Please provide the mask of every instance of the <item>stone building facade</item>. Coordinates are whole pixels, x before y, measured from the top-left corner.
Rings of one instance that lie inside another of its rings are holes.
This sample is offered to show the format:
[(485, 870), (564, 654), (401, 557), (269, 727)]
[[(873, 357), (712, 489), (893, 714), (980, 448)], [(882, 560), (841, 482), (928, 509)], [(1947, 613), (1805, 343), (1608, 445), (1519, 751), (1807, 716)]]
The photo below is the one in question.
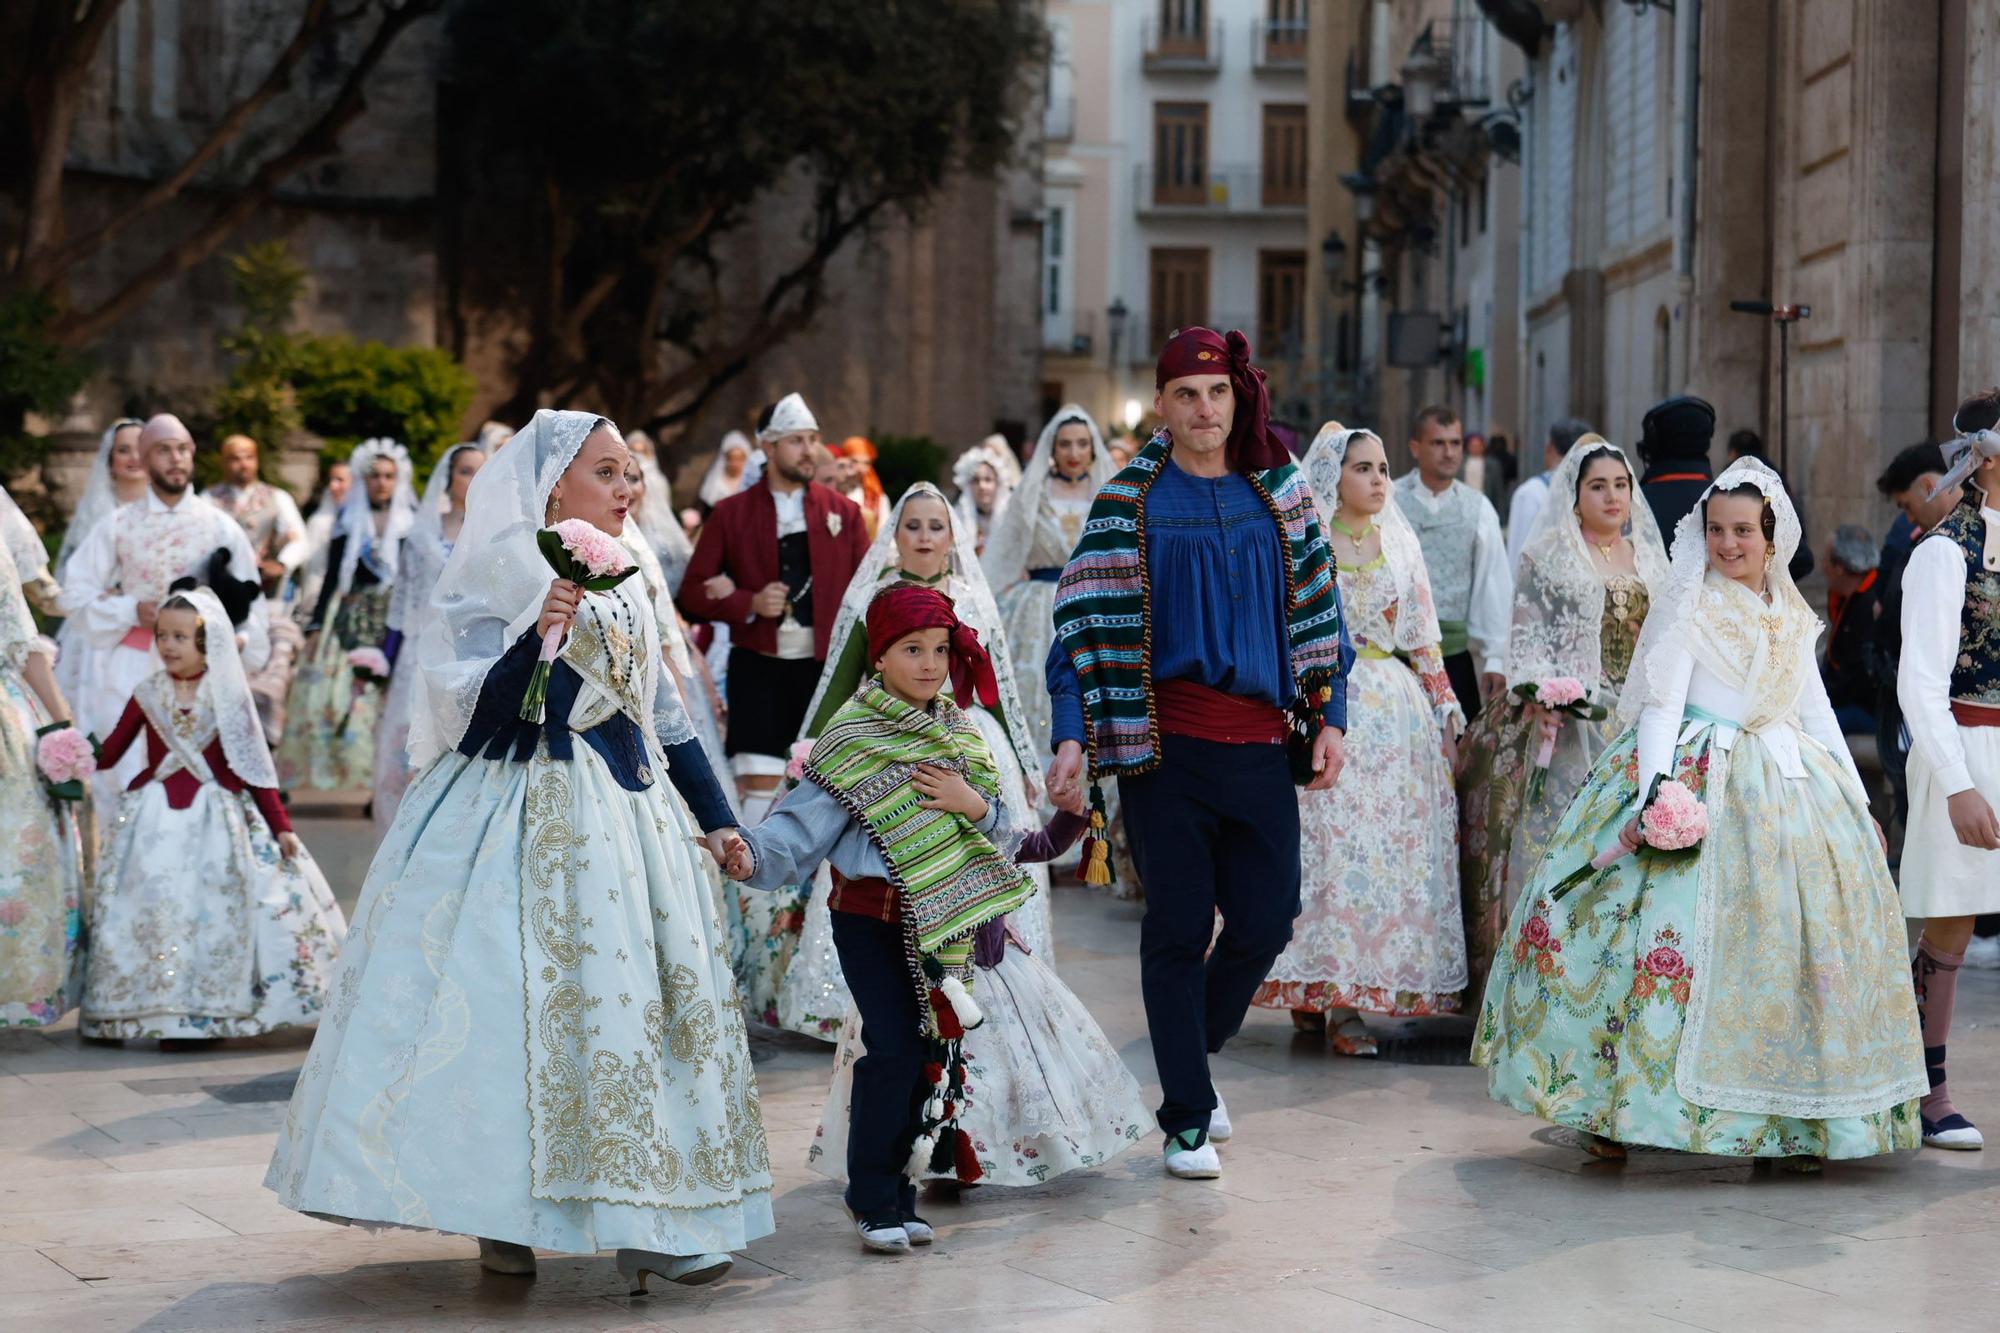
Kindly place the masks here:
[[(1822, 536), (1839, 522), (1887, 523), (1872, 479), (1897, 447), (1946, 433), (1953, 404), (1968, 391), (2000, 382), (2000, 240), (1985, 222), (2000, 195), (1999, 104), (1975, 73), (2000, 53), (2000, 0), (1769, 0), (1679, 0), (1673, 7), (1606, 0), (1361, 0), (1314, 29), (1314, 229), (1357, 229), (1353, 191), (1329, 192), (1327, 182), (1367, 168), (1372, 145), (1354, 129), (1354, 81), (1337, 75), (1358, 65), (1395, 98), (1405, 96), (1416, 37), (1442, 21), (1460, 35), (1469, 10), (1505, 41), (1490, 63), (1487, 114), (1513, 116), (1520, 162), (1488, 161), (1489, 204), (1514, 179), (1516, 207), (1500, 209), (1488, 276), (1505, 271), (1496, 251), (1511, 242), (1516, 259), (1515, 293), (1497, 280), (1482, 369), (1491, 388), (1475, 394), (1461, 350), (1420, 371), (1387, 366), (1385, 327), (1397, 312), (1478, 309), (1478, 262), (1440, 276), (1435, 252), (1378, 220), (1364, 264), (1382, 268), (1384, 288), (1363, 298), (1362, 368), (1376, 416), (1393, 435), (1417, 400), (1439, 397), (1493, 430), (1510, 426), (1533, 448), (1554, 418), (1579, 414), (1622, 443), (1636, 442), (1645, 407), (1670, 393), (1697, 392), (1718, 407), (1717, 462), (1730, 429), (1755, 429), (1784, 464)], [(1732, 300), (1810, 305), (1811, 317), (1791, 325), (1789, 382), (1780, 389), (1780, 338), (1770, 319), (1731, 311)], [(1453, 180), (1440, 172), (1431, 206), (1440, 220), (1454, 212)], [(1479, 320), (1458, 314), (1477, 347)]]
[[(175, 409), (196, 416), (230, 368), (220, 337), (241, 321), (227, 278), (227, 256), (250, 242), (284, 239), (310, 275), (298, 313), (301, 330), (452, 348), (480, 381), (465, 427), (469, 434), (505, 396), (508, 361), (526, 342), (507, 307), (474, 304), (470, 294), (507, 284), (479, 280), (495, 219), (463, 218), (453, 202), (471, 165), (448, 161), (449, 129), (441, 123), (444, 24), (430, 19), (403, 34), (368, 87), (366, 111), (342, 133), (338, 155), (300, 173), (214, 256), (163, 286), (91, 351), (100, 371), (58, 432), (94, 444), (97, 423), (121, 413)], [(955, 181), (919, 223), (895, 222), (836, 260), (830, 296), (815, 323), (765, 357), (724, 391), (682, 446), (691, 458), (782, 390), (804, 389), (830, 433), (930, 434), (948, 445), (969, 445), (1000, 424), (1019, 435), (1037, 415), (1041, 385), (1040, 323), (1034, 295), (1040, 256), (1038, 111), (1013, 166), (996, 179)], [(294, 29), (304, 0), (126, 0), (100, 49), (73, 143), (68, 188), (71, 228), (87, 226), (168, 172), (261, 76)], [(344, 65), (308, 55), (293, 88), (267, 109), (214, 171), (242, 171), (241, 155), (268, 150), (309, 108), (327, 102)], [(100, 297), (152, 256), (157, 235), (192, 228), (214, 202), (198, 185), (148, 233), (113, 246), (74, 285), (80, 302)], [(796, 221), (779, 201), (734, 241), (746, 280), (791, 252)], [(49, 480), (60, 490), (74, 469), (59, 460)]]

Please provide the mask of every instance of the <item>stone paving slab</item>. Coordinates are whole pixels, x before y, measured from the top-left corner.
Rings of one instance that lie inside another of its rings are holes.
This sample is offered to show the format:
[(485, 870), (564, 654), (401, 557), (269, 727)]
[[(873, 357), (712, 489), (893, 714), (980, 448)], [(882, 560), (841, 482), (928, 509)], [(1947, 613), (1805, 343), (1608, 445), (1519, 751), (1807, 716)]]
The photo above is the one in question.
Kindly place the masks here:
[[(200, 1330), (751, 1329), (982, 1333), (992, 1330), (1519, 1330), (1690, 1329), (1933, 1330), (1995, 1326), (2000, 1293), (2000, 1157), (1932, 1152), (1832, 1165), (1818, 1179), (1766, 1174), (1727, 1160), (1637, 1151), (1623, 1167), (1585, 1157), (1568, 1132), (1522, 1118), (1486, 1100), (1482, 1072), (1447, 1061), (1465, 1020), (1384, 1025), (1403, 1060), (1350, 1061), (1291, 1031), (1285, 1015), (1258, 1013), (1216, 1065), (1237, 1128), (1219, 1182), (1169, 1182), (1150, 1146), (1033, 1191), (983, 1189), (924, 1205), (941, 1232), (933, 1251), (893, 1260), (860, 1254), (833, 1183), (803, 1167), (828, 1075), (828, 1047), (786, 1034), (759, 1034), (754, 1046), (776, 1173), (777, 1232), (747, 1247), (728, 1279), (709, 1288), (629, 1297), (608, 1256), (543, 1256), (533, 1281), (483, 1273), (467, 1238), (333, 1225), (283, 1210), (260, 1182), (305, 1040), (285, 1034), (186, 1056), (79, 1044), (72, 1020), (47, 1033), (0, 1032), (0, 1330)], [(1136, 908), (1071, 888), (1056, 891), (1058, 965), (1142, 1080), (1153, 1074), (1137, 993)], [(1974, 1116), (2000, 1125), (2000, 973), (1966, 973), (1953, 1043), (1955, 1091)], [(373, 843), (359, 819), (304, 817), (300, 829), (350, 907)]]

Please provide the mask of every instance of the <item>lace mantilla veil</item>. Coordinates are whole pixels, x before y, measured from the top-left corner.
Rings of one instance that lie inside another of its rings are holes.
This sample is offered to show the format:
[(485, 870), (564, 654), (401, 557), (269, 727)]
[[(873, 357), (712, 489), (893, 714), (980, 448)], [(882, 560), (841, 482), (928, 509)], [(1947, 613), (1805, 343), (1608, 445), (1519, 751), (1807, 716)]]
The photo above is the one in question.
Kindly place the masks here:
[(1033, 548), (1042, 505), (1054, 467), (1053, 450), (1055, 436), (1061, 425), (1075, 420), (1085, 425), (1090, 433), (1093, 453), (1088, 476), (1093, 497), (1117, 471), (1097, 423), (1082, 406), (1070, 402), (1059, 409), (1045, 424), (1022, 470), (1022, 479), (991, 528), (982, 562), (988, 586), (1005, 591), (1026, 577), (1030, 552)]
[[(1346, 429), (1330, 424), (1322, 427), (1305, 455), (1302, 468), (1323, 525), (1330, 523), (1338, 508), (1338, 485), (1349, 445), (1357, 438), (1381, 439), (1375, 432), (1364, 429)], [(1428, 589), (1428, 574), (1419, 538), (1398, 506), (1392, 484), (1385, 505), (1375, 519), (1382, 533), (1382, 548), (1399, 580), (1399, 586), (1419, 581)], [(1431, 597), (1399, 596), (1404, 613), (1397, 615), (1395, 648), (1408, 652), (1440, 644), (1441, 632)], [(1417, 614), (1406, 614), (1413, 607)]]
[[(332, 530), (332, 537), (348, 535), (335, 588), (343, 596), (350, 590), (363, 545), (373, 541), (373, 562), (386, 581), (393, 582), (398, 563), (400, 544), (410, 534), (420, 508), (412, 486), (413, 466), (405, 446), (390, 439), (376, 438), (362, 441), (350, 455), (350, 488)], [(378, 537), (374, 534), (373, 513), (367, 494), (366, 479), (370, 465), (379, 458), (391, 459), (398, 468), (397, 486), (389, 502), (388, 515), (383, 533)]]
[[(486, 676), (519, 637), (534, 627), (553, 574), (537, 545), (551, 489), (598, 426), (617, 430), (608, 419), (589, 413), (543, 409), (478, 472), (468, 492), (466, 518), (417, 636), (416, 649), (424, 680), (421, 704), (413, 708), (409, 745), (412, 767), (420, 770), (438, 756), (455, 749), (465, 735)], [(640, 697), (653, 700), (652, 730), (664, 748), (694, 735), (677, 693), (661, 672), (660, 644), (651, 613), (638, 616), (642, 636)], [(627, 596), (635, 606), (650, 610), (646, 595), (635, 574), (607, 596)]]
[(88, 479), (60, 543), (54, 567), (59, 580), (69, 559), (99, 521), (119, 506), (109, 460), (117, 432), (128, 426), (143, 427), (143, 422), (130, 418), (121, 418), (113, 422), (103, 433)]
[(1511, 686), (1556, 677), (1574, 677), (1594, 693), (1599, 690), (1603, 674), (1601, 625), (1604, 603), (1604, 579), (1593, 559), (1575, 510), (1578, 481), (1590, 460), (1605, 457), (1617, 458), (1633, 481), (1625, 534), (1634, 545), (1636, 571), (1653, 598), (1656, 611), (1667, 580), (1668, 558), (1654, 515), (1639, 492), (1636, 472), (1624, 450), (1593, 433), (1579, 438), (1549, 478), (1549, 497), (1524, 545), (1516, 578), (1511, 630), (1506, 659)]
[(822, 675), (805, 715), (809, 722), (820, 707), (832, 675), (832, 666), (848, 636), (864, 623), (868, 605), (882, 586), (883, 575), (898, 566), (894, 536), (910, 499), (921, 496), (937, 499), (950, 513), (952, 543), (948, 592), (962, 621), (974, 629), (994, 662), (1002, 715), (1008, 720), (1008, 736), (1031, 786), (1040, 766), (1033, 745), (1024, 734), (1023, 713), (1010, 663), (1011, 658), (997, 604), (976, 555), (973, 534), (937, 486), (919, 481), (903, 494), (858, 567), (844, 595), (829, 638), (829, 667)]
[[(1781, 610), (1805, 632), (1816, 632), (1818, 621), (1791, 578), (1787, 565), (1802, 539), (1798, 515), (1777, 473), (1757, 459), (1745, 458), (1731, 465), (1705, 489), (1698, 503), (1677, 523), (1665, 582), (1650, 586), (1651, 607), (1634, 652), (1633, 664), (1620, 700), (1620, 728), (1635, 725), (1647, 704), (1669, 702), (1662, 676), (1664, 664), (1674, 647), (1686, 647), (1726, 679), (1740, 677), (1749, 665), (1732, 659), (1728, 649), (1717, 643), (1702, 614), (1708, 566), (1704, 511), (1710, 496), (1747, 485), (1760, 491), (1776, 517), (1773, 553), (1767, 573), (1768, 607)], [(1714, 610), (1730, 611), (1759, 601), (1739, 585), (1717, 588)]]
[(221, 745), (231, 769), (247, 786), (277, 788), (278, 780), (259, 715), (251, 695), (230, 616), (212, 591), (203, 586), (171, 594), (189, 601), (197, 610), (203, 625), (206, 667), (200, 688), (207, 695), (215, 720)]

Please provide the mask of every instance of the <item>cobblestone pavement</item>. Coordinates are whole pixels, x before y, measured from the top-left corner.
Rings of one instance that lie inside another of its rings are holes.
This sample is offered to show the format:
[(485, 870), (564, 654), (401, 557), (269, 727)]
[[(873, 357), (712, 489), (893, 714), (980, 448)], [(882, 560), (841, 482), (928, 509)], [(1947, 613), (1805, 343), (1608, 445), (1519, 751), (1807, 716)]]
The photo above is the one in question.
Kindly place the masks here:
[[(483, 1274), (465, 1237), (335, 1227), (282, 1210), (259, 1183), (305, 1042), (295, 1037), (236, 1043), (206, 1056), (80, 1047), (72, 1020), (50, 1033), (0, 1032), (0, 1329), (36, 1330), (609, 1328), (949, 1330), (1397, 1329), (1534, 1330), (1653, 1328), (1865, 1330), (1992, 1328), (2000, 1319), (2000, 1154), (1925, 1153), (1830, 1166), (1819, 1179), (1765, 1174), (1718, 1159), (1636, 1152), (1622, 1168), (1589, 1160), (1559, 1132), (1487, 1102), (1481, 1072), (1463, 1066), (1464, 1021), (1401, 1025), (1384, 1061), (1342, 1060), (1274, 1014), (1258, 1014), (1216, 1065), (1236, 1126), (1219, 1182), (1170, 1182), (1149, 1143), (1110, 1165), (1033, 1191), (978, 1190), (925, 1208), (941, 1230), (933, 1251), (898, 1260), (862, 1256), (831, 1184), (803, 1166), (827, 1076), (827, 1048), (793, 1037), (759, 1038), (756, 1053), (777, 1179), (777, 1232), (749, 1247), (722, 1284), (628, 1298), (609, 1257), (544, 1256), (534, 1281)], [(1144, 1081), (1152, 1076), (1137, 988), (1137, 910), (1072, 888), (1056, 891), (1059, 966)], [(1952, 1050), (1958, 1104), (2000, 1129), (2000, 973), (1967, 973)], [(374, 840), (360, 819), (302, 818), (301, 831), (350, 907)]]

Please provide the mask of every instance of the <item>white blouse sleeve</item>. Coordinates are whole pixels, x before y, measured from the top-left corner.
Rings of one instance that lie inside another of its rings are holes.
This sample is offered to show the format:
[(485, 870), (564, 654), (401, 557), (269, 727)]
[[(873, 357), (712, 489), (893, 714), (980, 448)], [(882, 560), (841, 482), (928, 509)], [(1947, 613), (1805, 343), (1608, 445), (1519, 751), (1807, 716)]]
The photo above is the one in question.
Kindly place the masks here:
[(1469, 640), (1480, 654), (1482, 672), (1505, 674), (1505, 659), (1512, 620), (1513, 584), (1508, 555), (1497, 514), (1491, 502), (1480, 496), (1478, 500), (1478, 526), (1475, 539), (1473, 579), (1467, 627)]
[(1827, 748), (1839, 761), (1854, 791), (1865, 807), (1869, 801), (1869, 795), (1831, 705), (1817, 662), (1813, 644), (1809, 641), (1801, 650), (1800, 668), (1805, 682), (1799, 701), (1801, 730)]
[(1691, 653), (1682, 645), (1674, 644), (1661, 647), (1664, 657), (1657, 672), (1649, 671), (1653, 688), (1662, 692), (1662, 700), (1645, 704), (1637, 724), (1638, 742), (1638, 789), (1633, 801), (1634, 812), (1641, 809), (1655, 777), (1671, 772), (1695, 664)]
[(1919, 541), (1903, 573), (1902, 640), (1896, 691), (1911, 738), (1913, 754), (1921, 757), (1948, 796), (1973, 787), (1957, 723), (1950, 710), (1950, 678), (1959, 648), (1961, 613), (1967, 587), (1964, 555), (1952, 542), (1939, 538)]

